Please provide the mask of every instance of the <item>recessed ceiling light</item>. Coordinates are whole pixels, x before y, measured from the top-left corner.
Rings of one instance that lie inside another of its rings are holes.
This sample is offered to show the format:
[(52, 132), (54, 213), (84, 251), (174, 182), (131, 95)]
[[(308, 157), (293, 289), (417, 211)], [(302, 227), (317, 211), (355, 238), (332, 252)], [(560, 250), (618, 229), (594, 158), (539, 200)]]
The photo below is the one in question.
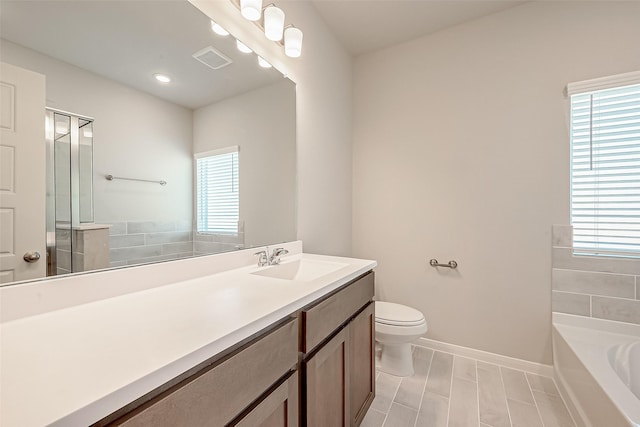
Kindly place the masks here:
[(211, 21), (211, 25), (213, 32), (219, 35), (224, 36), (228, 36), (229, 34), (230, 33), (223, 28), (223, 27), (212, 20)]
[(162, 74), (154, 74), (154, 78), (158, 81), (162, 83), (167, 83), (171, 82), (171, 78), (169, 76)]
[(272, 66), (271, 64), (264, 59), (262, 57), (258, 56), (258, 62), (260, 66), (260, 67), (265, 68), (271, 68)]
[(252, 50), (247, 46), (238, 40), (237, 41), (237, 46), (238, 50), (244, 53), (252, 53)]

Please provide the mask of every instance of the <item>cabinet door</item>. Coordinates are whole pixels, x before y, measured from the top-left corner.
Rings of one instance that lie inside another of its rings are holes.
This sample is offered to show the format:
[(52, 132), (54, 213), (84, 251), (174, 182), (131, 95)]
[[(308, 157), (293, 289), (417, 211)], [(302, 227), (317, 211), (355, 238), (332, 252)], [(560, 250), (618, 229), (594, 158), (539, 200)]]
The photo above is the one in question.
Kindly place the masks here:
[(350, 397), (350, 426), (358, 426), (364, 417), (375, 395), (375, 337), (375, 322), (374, 303), (370, 303), (363, 311), (350, 322), (348, 326)]
[(252, 410), (236, 424), (232, 424), (236, 427), (298, 427), (298, 375), (296, 371), (285, 381), (267, 396)]
[(347, 329), (342, 329), (335, 337), (328, 342), (315, 354), (304, 362), (306, 377), (306, 426), (311, 427), (345, 427), (349, 425), (348, 402), (349, 396), (347, 391), (349, 390), (348, 365)]

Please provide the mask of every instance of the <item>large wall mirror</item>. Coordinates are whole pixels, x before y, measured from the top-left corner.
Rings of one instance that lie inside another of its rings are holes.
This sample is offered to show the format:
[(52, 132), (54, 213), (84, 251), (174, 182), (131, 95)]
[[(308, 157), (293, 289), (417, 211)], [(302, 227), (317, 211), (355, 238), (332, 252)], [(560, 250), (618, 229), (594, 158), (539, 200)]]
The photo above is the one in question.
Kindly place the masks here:
[[(260, 66), (256, 54), (239, 52), (234, 37), (214, 34), (210, 19), (186, 0), (150, 1), (2, 1), (0, 16), (0, 61), (17, 73), (17, 83), (3, 81), (15, 77), (3, 68), (1, 158), (1, 205), (0, 281), (4, 284), (31, 279), (149, 263), (278, 243), (296, 239), (295, 84), (274, 69)], [(44, 101), (33, 121), (33, 129), (43, 129), (41, 140), (15, 143), (13, 134), (31, 126), (11, 126), (25, 102), (20, 97), (30, 72), (45, 76)], [(19, 191), (29, 170), (38, 182), (39, 170), (45, 163), (44, 183), (34, 190)], [(23, 144), (34, 144), (35, 155), (24, 156)], [(25, 229), (41, 229), (47, 231), (30, 238)], [(21, 202), (15, 197), (31, 198), (32, 202)], [(159, 81), (165, 75), (171, 82)]]

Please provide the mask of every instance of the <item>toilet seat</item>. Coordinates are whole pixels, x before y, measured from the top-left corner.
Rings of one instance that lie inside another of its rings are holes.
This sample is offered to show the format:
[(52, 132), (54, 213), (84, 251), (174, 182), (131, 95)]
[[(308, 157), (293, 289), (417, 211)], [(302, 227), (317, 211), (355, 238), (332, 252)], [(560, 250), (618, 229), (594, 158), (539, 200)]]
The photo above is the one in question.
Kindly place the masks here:
[(378, 323), (393, 326), (404, 327), (419, 326), (426, 323), (424, 316), (420, 311), (400, 304), (379, 301), (375, 301), (375, 321)]

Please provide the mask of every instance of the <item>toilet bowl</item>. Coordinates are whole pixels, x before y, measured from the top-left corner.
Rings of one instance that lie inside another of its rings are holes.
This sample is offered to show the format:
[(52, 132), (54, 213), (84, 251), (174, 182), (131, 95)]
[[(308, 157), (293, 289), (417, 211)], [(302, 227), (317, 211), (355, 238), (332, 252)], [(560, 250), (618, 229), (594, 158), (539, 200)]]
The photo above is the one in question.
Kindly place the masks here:
[(387, 373), (398, 376), (410, 376), (414, 373), (411, 344), (413, 341), (427, 332), (427, 323), (422, 313), (415, 309), (404, 305), (386, 302), (375, 301), (375, 339), (381, 346), (380, 370)]

